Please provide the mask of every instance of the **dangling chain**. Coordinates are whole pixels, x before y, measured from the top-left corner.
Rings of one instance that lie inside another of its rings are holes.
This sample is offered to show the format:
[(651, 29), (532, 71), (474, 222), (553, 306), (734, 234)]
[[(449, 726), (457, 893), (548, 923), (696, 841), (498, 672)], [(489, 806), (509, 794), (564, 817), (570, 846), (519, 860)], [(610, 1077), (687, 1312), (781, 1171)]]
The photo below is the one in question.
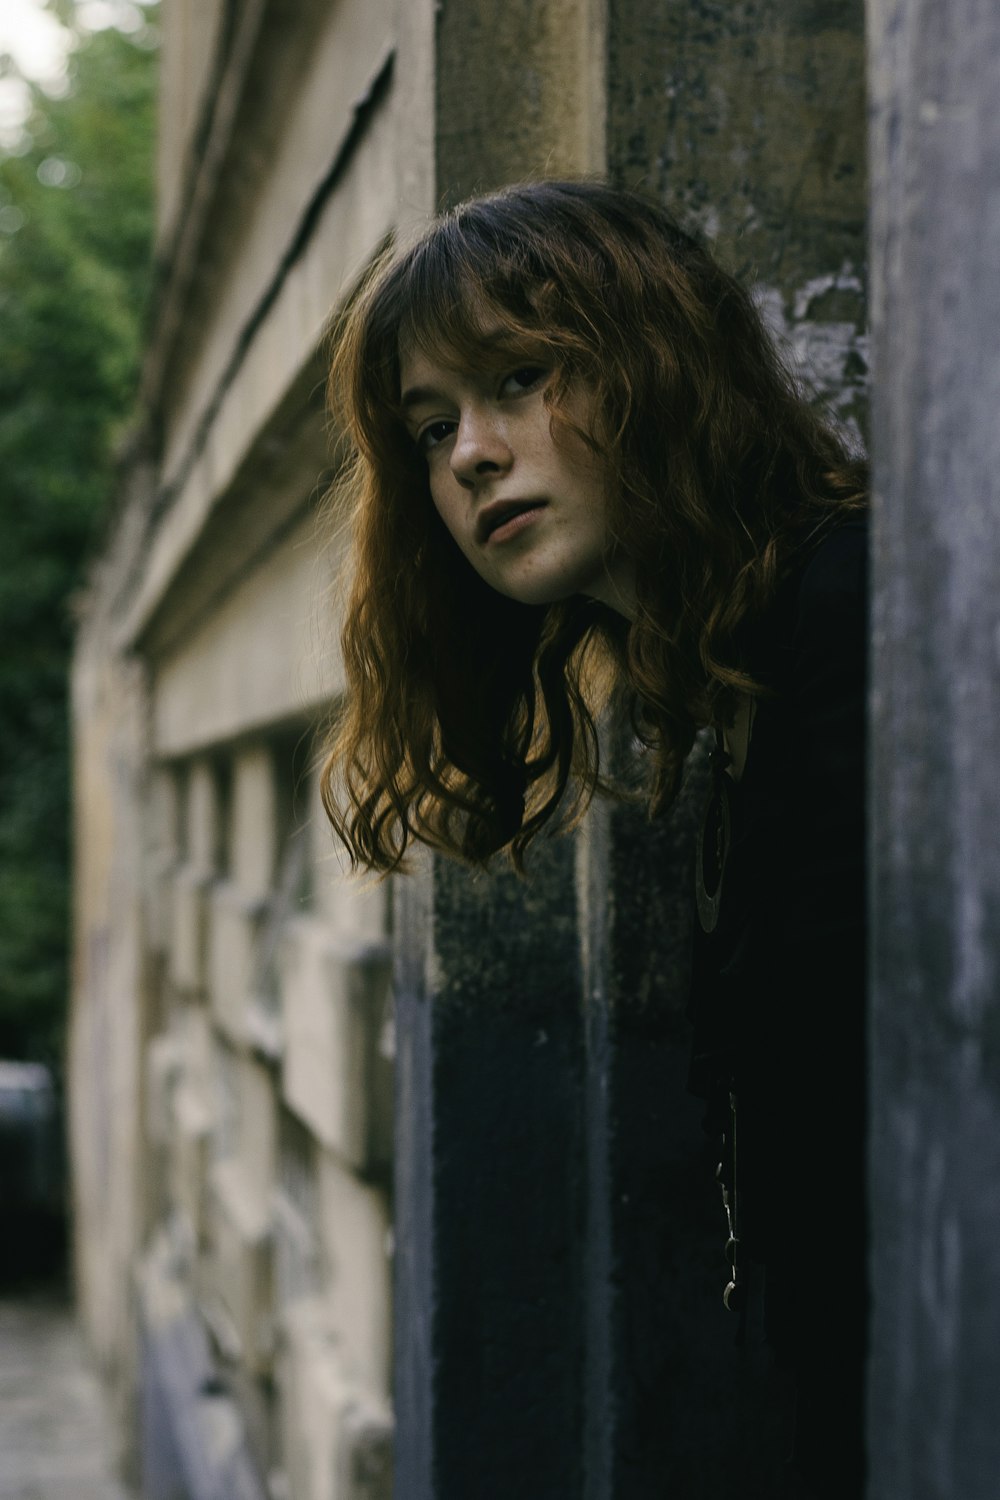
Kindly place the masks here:
[(724, 1304), (728, 1311), (744, 1314), (746, 1306), (745, 1273), (741, 1243), (737, 1188), (737, 1138), (736, 1131), (737, 1095), (731, 1091), (729, 1096), (730, 1108), (730, 1128), (724, 1139), (724, 1157), (717, 1170), (728, 1227), (728, 1237), (725, 1254), (730, 1266), (730, 1279), (723, 1294)]
[[(732, 815), (731, 796), (734, 779), (739, 780), (746, 765), (756, 710), (756, 700), (748, 698), (740, 703), (732, 724), (733, 734), (741, 730), (741, 741), (736, 748), (736, 761), (730, 753), (722, 727), (716, 726), (715, 742), (709, 757), (712, 774), (712, 783), (696, 848), (696, 906), (700, 924), (705, 934), (712, 934), (719, 921), (723, 884), (732, 836)], [(729, 1093), (730, 1117), (729, 1127), (723, 1138), (723, 1158), (717, 1170), (728, 1227), (728, 1236), (725, 1253), (730, 1269), (730, 1277), (723, 1294), (724, 1307), (741, 1315), (737, 1341), (741, 1343), (745, 1332), (746, 1296), (745, 1255), (742, 1247), (737, 1188), (736, 1115), (738, 1098), (732, 1088)]]

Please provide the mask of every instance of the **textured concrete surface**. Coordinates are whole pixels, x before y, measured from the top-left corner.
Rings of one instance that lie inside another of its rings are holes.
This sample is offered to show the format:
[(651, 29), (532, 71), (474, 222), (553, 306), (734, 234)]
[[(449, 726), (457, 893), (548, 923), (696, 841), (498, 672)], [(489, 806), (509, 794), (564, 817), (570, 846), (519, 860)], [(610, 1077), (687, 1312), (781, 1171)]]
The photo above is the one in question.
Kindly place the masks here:
[(1000, 534), (996, 523), (1000, 496), (1000, 284), (996, 275), (1000, 214), (1000, 122), (994, 105), (1000, 56), (1000, 9), (974, 0), (943, 5), (882, 0), (870, 6), (873, 344), (876, 377), (873, 422), (875, 516), (872, 682), (873, 750), (871, 786), (874, 917), (869, 1141), (873, 1313), (869, 1378), (870, 1500), (994, 1500), (1000, 1491), (1000, 1434), (996, 1395), (1000, 1378), (1000, 1003), (1000, 790), (995, 751), (1000, 705)]
[(33, 1291), (19, 1296), (6, 1289), (0, 1290), (0, 1500), (131, 1500), (131, 1493), (114, 1474), (114, 1446), (110, 1419), (97, 1375), (90, 1366), (68, 1302), (55, 1291)]
[(858, 442), (866, 431), (868, 357), (866, 330), (864, 11), (862, 0), (688, 0), (609, 0), (607, 169), (612, 182), (648, 189), (684, 220), (701, 227), (727, 267), (755, 286), (767, 320), (799, 378), (825, 402)]

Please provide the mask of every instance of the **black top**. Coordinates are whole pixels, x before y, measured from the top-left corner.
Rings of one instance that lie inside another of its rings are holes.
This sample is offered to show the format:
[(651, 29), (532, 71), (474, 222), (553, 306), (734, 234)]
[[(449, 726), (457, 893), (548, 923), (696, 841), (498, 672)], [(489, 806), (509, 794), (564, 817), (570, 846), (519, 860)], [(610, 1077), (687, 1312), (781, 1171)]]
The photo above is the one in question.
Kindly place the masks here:
[(839, 524), (787, 580), (765, 618), (746, 634), (743, 664), (768, 691), (759, 697), (742, 780), (729, 786), (731, 833), (714, 932), (696, 932), (692, 1010), (695, 1027), (691, 1088), (707, 1099), (710, 1127), (728, 1132), (730, 1091), (737, 1100), (737, 1182), (744, 1252), (764, 1270), (767, 1334), (780, 1359), (795, 1371), (798, 1387), (796, 1452), (816, 1494), (860, 1494), (862, 1377), (865, 1317), (864, 1230), (865, 756), (867, 625), (867, 524), (863, 517)]

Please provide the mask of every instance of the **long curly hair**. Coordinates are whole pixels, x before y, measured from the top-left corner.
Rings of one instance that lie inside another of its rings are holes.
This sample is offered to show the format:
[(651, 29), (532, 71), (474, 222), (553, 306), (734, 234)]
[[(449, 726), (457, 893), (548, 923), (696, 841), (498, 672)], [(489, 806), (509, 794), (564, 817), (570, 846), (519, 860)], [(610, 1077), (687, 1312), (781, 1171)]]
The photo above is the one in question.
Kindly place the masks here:
[[(653, 812), (670, 802), (697, 729), (727, 721), (738, 693), (759, 690), (740, 653), (741, 629), (764, 611), (791, 567), (844, 513), (866, 505), (866, 467), (804, 397), (782, 365), (750, 296), (663, 208), (642, 196), (588, 180), (523, 184), (464, 203), (435, 222), (415, 245), (379, 260), (336, 326), (328, 395), (335, 428), (350, 452), (339, 483), (353, 504), (353, 577), (342, 636), (347, 690), (333, 728), (322, 780), (325, 810), (354, 863), (385, 873), (399, 867), (413, 838), (479, 865), (506, 847), (520, 870), (527, 845), (548, 822), (570, 822), (602, 782), (596, 717), (612, 682), (627, 696), (635, 732), (651, 751)], [(583, 435), (603, 461), (612, 545), (633, 563), (637, 609), (632, 621), (596, 601), (579, 596), (546, 606), (522, 605), (493, 591), (462, 556), (431, 502), (426, 464), (404, 426), (400, 405), (400, 346), (418, 347), (452, 365), (482, 363), (487, 332), (493, 361), (499, 336), (511, 358), (543, 356), (555, 372), (545, 394), (554, 422), (569, 421), (562, 408), (571, 382), (582, 377), (596, 394), (594, 430)]]

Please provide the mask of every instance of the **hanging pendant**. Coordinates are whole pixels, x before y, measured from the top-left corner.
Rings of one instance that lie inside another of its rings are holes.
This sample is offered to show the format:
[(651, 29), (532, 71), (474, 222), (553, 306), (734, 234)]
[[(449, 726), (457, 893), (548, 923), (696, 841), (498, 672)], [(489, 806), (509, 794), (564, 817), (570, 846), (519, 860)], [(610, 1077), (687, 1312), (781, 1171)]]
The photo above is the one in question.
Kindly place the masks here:
[(707, 802), (696, 847), (695, 891), (698, 916), (702, 930), (706, 933), (714, 932), (719, 918), (723, 880), (730, 846), (732, 821), (730, 779), (724, 768), (729, 760), (719, 734), (716, 747), (712, 753), (713, 784)]

